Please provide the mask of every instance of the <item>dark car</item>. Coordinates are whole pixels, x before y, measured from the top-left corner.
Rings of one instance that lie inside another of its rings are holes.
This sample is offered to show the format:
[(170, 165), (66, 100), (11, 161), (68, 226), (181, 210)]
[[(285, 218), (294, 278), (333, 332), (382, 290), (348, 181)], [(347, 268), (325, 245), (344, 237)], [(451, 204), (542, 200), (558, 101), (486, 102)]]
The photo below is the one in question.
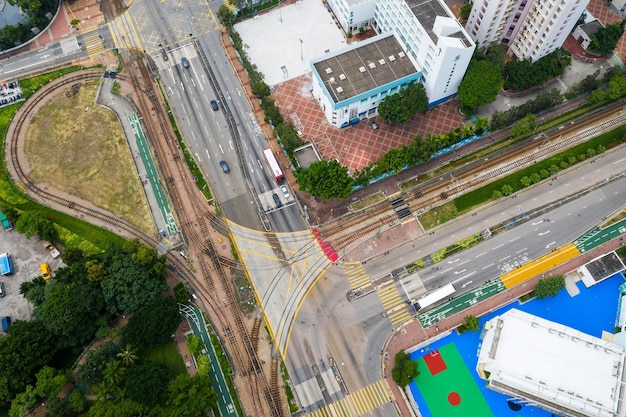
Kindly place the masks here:
[(218, 111), (219, 109), (219, 107), (217, 101), (213, 100), (210, 101), (211, 106), (214, 111)]
[(375, 121), (374, 120), (370, 120), (369, 123), (371, 127), (374, 131), (376, 131), (380, 128), (379, 127)]
[(220, 166), (225, 173), (229, 173), (230, 171), (228, 164), (226, 163), (227, 162), (223, 160), (219, 162)]
[(4, 297), (5, 295), (4, 285), (3, 282), (0, 282), (0, 297)]
[(277, 208), (281, 208), (282, 207), (282, 203), (278, 195), (279, 194), (274, 193), (273, 196), (273, 198), (275, 202)]
[(189, 68), (190, 66), (190, 64), (187, 58), (186, 57), (182, 57), (181, 62), (184, 68)]

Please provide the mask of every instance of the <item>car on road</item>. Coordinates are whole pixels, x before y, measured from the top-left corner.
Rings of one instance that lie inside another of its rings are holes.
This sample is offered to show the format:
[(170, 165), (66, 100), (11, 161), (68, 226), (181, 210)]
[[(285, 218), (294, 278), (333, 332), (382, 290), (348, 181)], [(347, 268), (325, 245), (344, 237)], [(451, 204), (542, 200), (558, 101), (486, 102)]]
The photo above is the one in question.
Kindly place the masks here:
[(374, 120), (370, 120), (369, 123), (372, 129), (372, 130), (376, 131), (380, 128), (379, 127), (375, 121)]
[(222, 169), (224, 173), (229, 173), (230, 171), (228, 164), (227, 165), (226, 161), (223, 160), (219, 162), (220, 166)]
[(184, 68), (189, 68), (190, 66), (189, 60), (185, 57), (182, 57), (181, 60), (181, 64), (182, 64)]
[(284, 197), (286, 198), (284, 199), (288, 199), (290, 198), (290, 194), (288, 188), (284, 185), (283, 185), (280, 187)]
[(219, 109), (219, 108), (218, 104), (216, 100), (211, 100), (210, 102), (211, 106), (214, 111), (218, 111)]
[(281, 208), (282, 207), (282, 203), (278, 195), (279, 194), (273, 193), (273, 198), (275, 202), (277, 208)]

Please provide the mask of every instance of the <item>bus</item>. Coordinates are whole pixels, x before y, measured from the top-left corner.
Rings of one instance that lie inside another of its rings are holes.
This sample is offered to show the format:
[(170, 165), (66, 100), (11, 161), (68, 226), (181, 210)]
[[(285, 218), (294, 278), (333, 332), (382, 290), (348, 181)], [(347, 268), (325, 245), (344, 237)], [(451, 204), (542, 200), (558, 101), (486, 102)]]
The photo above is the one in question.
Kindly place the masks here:
[(415, 307), (418, 311), (431, 306), (440, 301), (448, 297), (453, 294), (456, 290), (453, 284), (448, 284), (423, 297), (415, 302)]
[(271, 149), (268, 148), (263, 149), (263, 153), (268, 164), (273, 174), (278, 185), (283, 185), (285, 177)]

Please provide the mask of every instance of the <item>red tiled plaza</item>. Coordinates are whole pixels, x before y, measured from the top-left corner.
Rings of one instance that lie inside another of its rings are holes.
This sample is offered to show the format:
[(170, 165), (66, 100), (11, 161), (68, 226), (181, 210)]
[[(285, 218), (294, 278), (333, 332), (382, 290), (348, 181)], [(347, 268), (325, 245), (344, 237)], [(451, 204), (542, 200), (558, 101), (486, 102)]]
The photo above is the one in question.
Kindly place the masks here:
[(417, 134), (426, 137), (430, 134), (446, 133), (469, 122), (457, 113), (458, 103), (456, 99), (429, 110), (425, 115), (415, 115), (409, 122), (399, 125), (389, 124), (377, 117), (376, 121), (380, 129), (374, 132), (365, 120), (358, 125), (341, 130), (330, 125), (309, 90), (313, 81), (310, 73), (277, 85), (273, 96), (285, 120), (291, 122), (301, 134), (301, 140), (313, 143), (324, 160), (337, 159), (351, 170), (360, 170), (379, 159), (387, 151), (410, 143)]

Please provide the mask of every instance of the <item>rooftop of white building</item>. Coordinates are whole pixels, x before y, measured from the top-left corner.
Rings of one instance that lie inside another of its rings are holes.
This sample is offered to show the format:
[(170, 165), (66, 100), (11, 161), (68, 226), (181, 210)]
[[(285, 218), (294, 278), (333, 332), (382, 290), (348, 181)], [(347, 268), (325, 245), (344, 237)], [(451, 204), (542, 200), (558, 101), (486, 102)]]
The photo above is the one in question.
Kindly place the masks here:
[(392, 33), (387, 33), (376, 36), (344, 49), (323, 56), (312, 62), (314, 68), (335, 103), (340, 102), (415, 73), (419, 72)]
[(500, 387), (558, 409), (574, 411), (580, 415), (597, 416), (611, 416), (618, 412), (620, 390), (624, 364), (624, 351), (621, 346), (592, 336), (560, 324), (512, 308), (507, 312), (490, 320), (485, 326), (486, 330), (479, 355), (478, 368), (489, 372), (488, 380), (491, 387)]
[(452, 19), (457, 23), (458, 29), (445, 34), (445, 36), (459, 39), (469, 47), (473, 45), (473, 43), (466, 35), (463, 31), (461, 25), (456, 21), (456, 17), (438, 0), (404, 0), (427, 33), (435, 44), (437, 43), (438, 37), (434, 30), (436, 18), (441, 17)]

